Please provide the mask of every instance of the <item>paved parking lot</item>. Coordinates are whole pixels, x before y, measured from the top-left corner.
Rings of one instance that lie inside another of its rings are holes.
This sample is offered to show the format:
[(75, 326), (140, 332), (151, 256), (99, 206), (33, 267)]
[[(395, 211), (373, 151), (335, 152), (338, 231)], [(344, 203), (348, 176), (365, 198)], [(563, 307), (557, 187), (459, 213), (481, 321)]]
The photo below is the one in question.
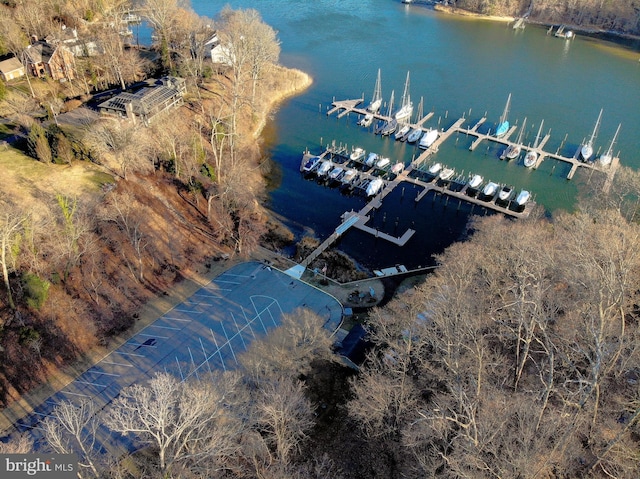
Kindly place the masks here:
[(238, 357), (253, 340), (279, 324), (283, 313), (289, 313), (300, 307), (306, 307), (326, 319), (325, 325), (331, 332), (339, 327), (342, 317), (342, 305), (333, 297), (276, 269), (260, 262), (247, 262), (232, 267), (133, 336), (120, 347), (109, 354), (39, 406), (33, 412), (16, 423), (16, 429), (21, 432), (30, 432), (37, 444), (41, 437), (40, 421), (51, 413), (55, 405), (63, 401), (74, 401), (80, 398), (93, 398), (100, 408), (109, 403), (124, 388), (132, 384), (143, 382), (159, 371), (171, 372), (182, 380), (218, 369), (226, 370), (238, 367)]

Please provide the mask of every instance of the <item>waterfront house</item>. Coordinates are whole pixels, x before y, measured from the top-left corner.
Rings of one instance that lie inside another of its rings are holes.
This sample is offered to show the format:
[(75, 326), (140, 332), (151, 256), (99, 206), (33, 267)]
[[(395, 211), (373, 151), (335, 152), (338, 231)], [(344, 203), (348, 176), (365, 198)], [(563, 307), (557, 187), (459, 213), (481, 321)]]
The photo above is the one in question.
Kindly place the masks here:
[(211, 59), (212, 63), (217, 64), (229, 66), (233, 65), (233, 54), (228, 46), (222, 45), (217, 33), (217, 32), (212, 35), (212, 37), (204, 44), (210, 48), (208, 57)]
[(0, 62), (0, 76), (4, 82), (8, 82), (15, 79), (23, 77), (25, 74), (25, 69), (22, 63), (16, 57), (12, 57), (7, 59)]
[(186, 90), (185, 79), (167, 76), (157, 80), (152, 80), (148, 85), (134, 92), (123, 92), (99, 104), (98, 109), (102, 115), (113, 116), (124, 119), (128, 119), (135, 123), (139, 121), (148, 126), (159, 113), (176, 108), (183, 104), (183, 96)]
[(63, 45), (49, 43), (45, 41), (36, 41), (23, 50), (23, 61), (29, 73), (38, 78), (43, 78), (47, 76), (57, 81), (62, 81), (73, 80), (75, 77), (75, 59), (73, 53)]

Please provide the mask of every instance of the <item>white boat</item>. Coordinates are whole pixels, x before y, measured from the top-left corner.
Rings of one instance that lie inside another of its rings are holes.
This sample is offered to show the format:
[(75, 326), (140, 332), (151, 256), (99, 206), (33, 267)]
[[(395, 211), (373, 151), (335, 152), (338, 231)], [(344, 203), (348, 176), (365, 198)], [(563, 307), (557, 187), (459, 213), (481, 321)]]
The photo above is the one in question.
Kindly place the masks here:
[(514, 159), (520, 155), (521, 151), (521, 144), (524, 131), (526, 127), (526, 117), (525, 117), (519, 133), (515, 143), (511, 143), (505, 150), (503, 154), (504, 158), (510, 159)]
[(529, 201), (530, 197), (530, 192), (526, 190), (521, 190), (519, 194), (517, 196), (515, 201), (518, 206), (523, 206)]
[(533, 148), (529, 149), (524, 158), (523, 162), (525, 167), (530, 168), (536, 165), (538, 158), (538, 153), (537, 148), (539, 143), (542, 127), (543, 129), (544, 120), (542, 120), (534, 142)]
[(317, 170), (317, 176), (319, 177), (323, 177), (327, 175), (330, 172), (334, 165), (333, 165), (332, 161), (328, 160), (321, 160), (321, 164), (319, 166)]
[(600, 156), (598, 161), (601, 165), (605, 166), (610, 164), (613, 158), (613, 147), (617, 138), (621, 125), (619, 124), (612, 140), (607, 151)]
[(482, 194), (487, 197), (493, 197), (496, 193), (498, 189), (499, 185), (493, 182), (488, 182), (485, 186), (482, 191)]
[(344, 168), (340, 166), (335, 166), (329, 173), (328, 175), (330, 180), (337, 180), (339, 179), (341, 174), (344, 172)]
[(378, 158), (378, 154), (374, 152), (370, 152), (365, 161), (365, 165), (369, 166), (373, 166), (376, 162)]
[(393, 165), (391, 169), (391, 173), (396, 174), (396, 175), (400, 173), (404, 170), (405, 166), (404, 163), (400, 162), (397, 162), (397, 163)]
[(396, 140), (401, 140), (410, 133), (412, 127), (408, 124), (406, 124), (396, 131), (395, 135), (394, 135)]
[(367, 108), (367, 111), (374, 113), (378, 112), (382, 104), (381, 79), (381, 72), (378, 68), (377, 78), (371, 102)]
[(379, 158), (375, 165), (378, 168), (383, 168), (389, 165), (390, 163), (390, 159), (386, 157), (382, 157), (380, 158)]
[(410, 118), (413, 112), (413, 105), (410, 98), (409, 87), (409, 73), (408, 71), (405, 83), (401, 106), (394, 116), (397, 121), (406, 120)]
[(365, 151), (364, 149), (360, 147), (356, 147), (352, 152), (350, 155), (350, 160), (355, 161), (361, 160), (364, 156), (366, 152)]
[(603, 110), (601, 109), (599, 114), (593, 131), (587, 143), (582, 146), (580, 150), (580, 155), (583, 161), (588, 161), (593, 154), (593, 144), (597, 135)]
[(340, 181), (344, 184), (349, 184), (353, 181), (354, 181), (357, 175), (357, 170), (353, 169), (354, 168), (350, 168), (345, 171), (345, 172)]
[(429, 169), (428, 172), (431, 174), (436, 175), (439, 173), (442, 168), (442, 164), (438, 162), (438, 163), (433, 164)]
[(308, 173), (312, 171), (318, 164), (320, 160), (320, 156), (312, 156), (304, 163), (301, 169), (302, 173)]
[(468, 188), (476, 189), (479, 188), (482, 183), (483, 179), (482, 175), (476, 174), (469, 180), (468, 184)]
[(569, 30), (565, 30), (565, 25), (560, 25), (554, 35), (554, 36), (560, 38), (569, 39), (573, 38), (574, 34), (573, 31)]
[(456, 171), (452, 168), (447, 167), (442, 169), (439, 174), (439, 179), (444, 181), (448, 180), (452, 178), (455, 172)]
[(430, 128), (424, 135), (420, 140), (419, 145), (420, 149), (426, 149), (430, 147), (438, 138), (439, 134), (437, 129)]
[(359, 125), (364, 127), (368, 127), (372, 124), (374, 117), (373, 113), (367, 113), (358, 123)]
[[(410, 129), (409, 133), (407, 133), (406, 138), (407, 143), (414, 143), (418, 141), (421, 137), (423, 133), (422, 127), (417, 126)], [(423, 114), (423, 98), (422, 96), (418, 105), (418, 109), (415, 121), (415, 124), (418, 124), (422, 118)]]
[(509, 125), (508, 116), (510, 106), (511, 96), (511, 92), (508, 97), (506, 105), (504, 110), (499, 120), (498, 125), (496, 129), (495, 136), (499, 138), (505, 135), (509, 129)]
[(372, 196), (378, 193), (383, 186), (384, 185), (384, 181), (380, 178), (376, 178), (372, 180), (371, 180), (367, 186), (366, 188), (366, 192), (367, 196)]
[(507, 202), (511, 200), (514, 194), (514, 189), (510, 186), (504, 185), (499, 191), (498, 195), (498, 199), (502, 202)]

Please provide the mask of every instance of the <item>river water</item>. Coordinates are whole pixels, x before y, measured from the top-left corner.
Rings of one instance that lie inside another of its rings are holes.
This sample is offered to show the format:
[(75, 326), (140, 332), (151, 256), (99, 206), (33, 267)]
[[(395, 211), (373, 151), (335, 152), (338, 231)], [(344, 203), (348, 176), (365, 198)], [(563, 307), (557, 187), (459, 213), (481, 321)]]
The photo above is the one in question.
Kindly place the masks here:
[[(329, 141), (365, 148), (408, 163), (416, 152), (413, 146), (376, 136), (356, 124), (356, 115), (339, 119), (325, 114), (332, 100), (372, 96), (378, 67), (382, 72), (382, 92), (386, 101), (395, 90), (396, 106), (401, 97), (406, 75), (410, 72), (410, 93), (415, 106), (423, 97), (425, 113), (433, 111), (435, 116), (425, 125), (447, 127), (464, 115), (469, 127), (486, 114), (487, 120), (480, 131), (494, 127), (503, 110), (509, 93), (512, 97), (509, 120), (520, 125), (527, 118), (524, 143), (533, 143), (540, 124), (544, 119), (544, 132), (552, 135), (544, 150), (571, 156), (586, 136), (590, 137), (601, 107), (604, 111), (594, 150), (606, 150), (619, 123), (623, 123), (614, 150), (620, 152), (621, 164), (640, 168), (640, 136), (636, 131), (640, 123), (640, 56), (635, 45), (625, 47), (579, 35), (570, 41), (547, 35), (546, 28), (530, 26), (516, 32), (507, 24), (442, 14), (420, 5), (404, 5), (398, 0), (299, 0), (217, 1), (193, 0), (192, 5), (197, 14), (212, 17), (227, 3), (233, 8), (256, 8), (267, 23), (277, 30), (282, 46), (281, 63), (309, 72), (315, 82), (309, 90), (283, 104), (264, 134), (267, 152), (280, 167), (268, 206), (299, 234), (313, 234), (322, 240), (339, 224), (341, 213), (364, 206), (364, 198), (350, 197), (302, 178), (298, 170), (303, 149), (319, 153)], [(485, 214), (480, 208), (426, 197), (416, 205), (414, 199), (417, 192), (411, 184), (389, 195), (371, 222), (380, 229), (398, 237), (410, 226), (417, 233), (402, 249), (358, 231), (348, 231), (338, 245), (363, 265), (375, 269), (404, 263), (409, 268), (433, 263), (430, 257), (463, 235), (470, 213)], [(547, 158), (536, 171), (524, 168), (521, 161), (499, 161), (500, 146), (484, 141), (473, 153), (468, 150), (472, 137), (453, 135), (433, 158), (455, 168), (460, 174), (478, 173), (491, 180), (531, 191), (537, 201), (550, 211), (574, 208), (578, 186), (590, 180), (588, 173), (579, 172), (570, 182), (565, 179), (570, 167)]]

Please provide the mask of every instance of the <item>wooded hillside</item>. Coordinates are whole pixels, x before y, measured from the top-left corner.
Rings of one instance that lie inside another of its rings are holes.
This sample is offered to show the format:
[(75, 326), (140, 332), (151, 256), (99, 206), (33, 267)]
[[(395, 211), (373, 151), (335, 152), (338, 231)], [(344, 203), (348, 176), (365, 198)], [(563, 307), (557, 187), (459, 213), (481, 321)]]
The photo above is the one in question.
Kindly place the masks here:
[(594, 29), (633, 34), (640, 34), (640, 4), (633, 0), (455, 0), (448, 3), (459, 8), (489, 15), (501, 15), (519, 17), (528, 12), (531, 20), (545, 23), (574, 25), (588, 29)]

